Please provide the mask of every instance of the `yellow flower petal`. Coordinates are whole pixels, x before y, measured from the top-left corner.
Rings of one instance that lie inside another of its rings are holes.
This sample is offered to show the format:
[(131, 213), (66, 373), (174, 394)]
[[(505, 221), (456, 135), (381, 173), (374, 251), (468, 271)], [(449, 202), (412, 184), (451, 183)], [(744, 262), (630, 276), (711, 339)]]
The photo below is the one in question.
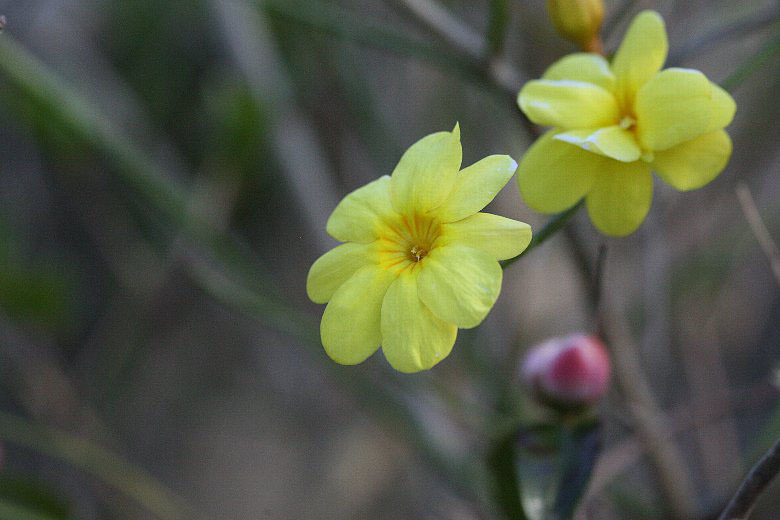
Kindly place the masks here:
[(461, 163), (462, 155), (459, 126), (457, 124), (452, 132), (439, 132), (426, 136), (414, 144), (404, 153), (392, 174), (391, 185), (391, 201), (396, 211), (402, 213), (425, 212), (440, 205), (444, 202), (454, 186)]
[(643, 161), (628, 163), (605, 159), (604, 167), (595, 177), (593, 186), (586, 198), (587, 209), (593, 224), (604, 234), (616, 236), (625, 236), (636, 230), (647, 214), (651, 205), (653, 184), (649, 166)]
[(605, 161), (612, 161), (604, 157), (584, 150), (576, 146), (556, 140), (552, 137), (560, 130), (551, 130), (538, 139), (528, 150), (521, 160), (517, 172), (517, 180), (522, 197), (531, 208), (542, 213), (557, 213), (574, 205), (590, 190), (594, 176)]
[(680, 144), (667, 150), (655, 153), (654, 160), (652, 164), (659, 176), (666, 182), (681, 191), (693, 190), (702, 187), (714, 179), (723, 169), (726, 165), (730, 156), (732, 148), (731, 140), (726, 132), (722, 130), (716, 130)]
[(548, 68), (541, 79), (554, 80), (571, 80), (587, 82), (597, 85), (611, 92), (614, 92), (616, 79), (606, 59), (598, 54), (590, 53), (574, 53), (563, 57)]
[(457, 327), (438, 318), (426, 307), (418, 297), (417, 276), (419, 269), (404, 271), (389, 288), (382, 304), (381, 319), (382, 343), (384, 355), (392, 367), (401, 372), (410, 373), (429, 369), (448, 355), (453, 347), (457, 333)]
[(612, 70), (616, 76), (618, 97), (626, 105), (630, 104), (639, 88), (659, 71), (665, 62), (668, 51), (668, 42), (663, 20), (657, 12), (647, 10), (640, 13), (633, 20), (612, 62)]
[(367, 243), (374, 241), (378, 236), (378, 229), (382, 224), (383, 217), (394, 212), (390, 200), (390, 177), (385, 175), (350, 193), (339, 203), (329, 218), (325, 229), (330, 235), (338, 240), (345, 242), (349, 241)]
[(315, 261), (309, 271), (307, 279), (307, 294), (314, 303), (325, 303), (332, 297), (333, 293), (359, 269), (372, 262), (377, 263), (376, 243), (368, 244), (352, 243), (350, 242), (339, 246), (327, 252)]
[(442, 222), (452, 222), (460, 220), (476, 213), (490, 203), (513, 175), (517, 167), (517, 163), (510, 157), (506, 155), (494, 155), (485, 158), (464, 169), (457, 175), (455, 184), (447, 200), (436, 210), (437, 218)]
[(607, 127), (591, 129), (583, 129), (573, 130), (555, 135), (555, 139), (576, 145), (585, 150), (606, 156), (624, 162), (632, 162), (638, 160), (642, 153), (632, 133), (617, 125)]
[(418, 278), (418, 294), (420, 299), (438, 318), (456, 325), (461, 328), (471, 328), (477, 326), (485, 317), (495, 303), (501, 289), (502, 269), (493, 256), (480, 250), (458, 245), (436, 247), (419, 265), (420, 271)]
[(487, 252), (497, 260), (512, 258), (520, 254), (528, 245), (532, 237), (531, 228), (528, 224), (504, 217), (487, 213), (477, 213), (460, 221), (442, 225), (441, 245), (454, 244), (471, 247)]
[(722, 129), (730, 124), (734, 116), (736, 109), (736, 105), (734, 100), (729, 93), (716, 84), (711, 82), (712, 93), (711, 102), (711, 111), (710, 122), (708, 130), (712, 131)]
[(712, 89), (709, 80), (700, 72), (692, 69), (670, 68), (659, 73), (642, 86), (636, 96), (635, 109), (637, 120), (637, 136), (643, 148), (654, 151), (666, 149), (700, 135), (708, 130), (712, 116)]
[(362, 362), (378, 349), (382, 341), (380, 320), (382, 303), (388, 288), (395, 278), (394, 274), (375, 266), (367, 266), (359, 270), (334, 293), (324, 312), (321, 324), (321, 339), (326, 352), (333, 360), (341, 364), (350, 365)]
[(519, 93), (518, 103), (522, 111), (536, 124), (566, 128), (597, 127), (617, 124), (619, 117), (618, 105), (612, 93), (597, 85), (583, 81), (565, 80), (533, 80), (526, 83)]

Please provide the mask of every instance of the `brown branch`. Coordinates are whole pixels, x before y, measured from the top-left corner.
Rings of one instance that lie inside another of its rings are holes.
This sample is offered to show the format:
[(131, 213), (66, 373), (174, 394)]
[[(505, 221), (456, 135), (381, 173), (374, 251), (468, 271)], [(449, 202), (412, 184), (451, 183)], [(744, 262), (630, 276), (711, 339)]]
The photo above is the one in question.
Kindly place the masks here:
[(658, 404), (642, 369), (637, 346), (632, 337), (629, 325), (619, 305), (608, 309), (602, 303), (603, 325), (609, 334), (609, 338), (604, 337), (605, 343), (611, 347), (615, 377), (626, 397), (627, 405), (639, 437), (647, 446), (658, 476), (660, 486), (668, 500), (676, 518), (694, 518), (697, 507), (693, 485), (684, 462), (685, 458), (677, 445), (669, 440), (671, 429), (666, 416)]
[(749, 189), (744, 183), (739, 182), (735, 189), (742, 211), (745, 216), (752, 231), (763, 251), (769, 261), (776, 280), (780, 285), (780, 252), (776, 244), (772, 238), (759, 213), (756, 205)]
[(748, 518), (759, 496), (770, 482), (780, 471), (780, 439), (778, 439), (772, 448), (756, 463), (740, 486), (736, 493), (720, 516), (718, 520), (740, 520)]
[[(732, 406), (742, 410), (749, 410), (775, 400), (777, 393), (775, 388), (765, 383), (729, 392), (728, 404), (716, 399), (701, 406), (707, 413), (703, 416), (698, 416), (694, 413), (694, 404), (690, 402), (678, 406), (668, 413), (670, 425), (669, 437), (664, 440), (671, 440), (678, 436), (695, 428), (702, 428), (722, 422), (730, 413)], [(601, 457), (591, 482), (585, 502), (594, 498), (612, 481), (647, 453), (647, 448), (635, 434), (631, 434), (611, 446)]]

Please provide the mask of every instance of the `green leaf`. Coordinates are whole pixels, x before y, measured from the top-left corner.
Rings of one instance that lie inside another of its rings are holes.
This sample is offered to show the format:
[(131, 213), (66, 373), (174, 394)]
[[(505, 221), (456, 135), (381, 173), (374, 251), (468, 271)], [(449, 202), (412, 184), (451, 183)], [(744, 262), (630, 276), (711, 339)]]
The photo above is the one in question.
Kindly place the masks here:
[(539, 424), (526, 428), (516, 437), (515, 460), (516, 473), (520, 491), (520, 498), (527, 517), (532, 520), (565, 520), (571, 518), (585, 490), (596, 461), (601, 451), (600, 427), (598, 421), (589, 417), (573, 421), (567, 418), (562, 418), (554, 424)]
[(555, 518), (566, 519), (571, 518), (579, 501), (585, 492), (591, 474), (602, 448), (600, 423), (592, 419), (571, 427), (564, 426), (562, 433), (561, 474), (558, 493), (553, 508)]

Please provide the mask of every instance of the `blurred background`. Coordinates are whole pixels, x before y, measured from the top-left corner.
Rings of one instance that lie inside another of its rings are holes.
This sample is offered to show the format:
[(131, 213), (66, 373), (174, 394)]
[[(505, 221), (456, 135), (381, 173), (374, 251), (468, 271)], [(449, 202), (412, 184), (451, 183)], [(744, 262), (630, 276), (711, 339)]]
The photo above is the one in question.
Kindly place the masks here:
[[(543, 1), (277, 0), (0, 0), (6, 22), (0, 49), (0, 518), (450, 519), (499, 518), (484, 462), (502, 414), (537, 415), (516, 378), (523, 351), (547, 337), (595, 328), (591, 294), (582, 266), (602, 258), (603, 298), (611, 301), (622, 333), (610, 348), (629, 350), (648, 385), (658, 430), (654, 440), (642, 435), (626, 391), (616, 384), (599, 409), (604, 425), (604, 449), (578, 513), (581, 518), (660, 518), (671, 516), (669, 489), (690, 490), (696, 518), (711, 518), (722, 508), (749, 467), (780, 433), (780, 293), (768, 261), (737, 200), (736, 187), (745, 185), (772, 237), (780, 238), (779, 68), (780, 3), (772, 0), (608, 1), (603, 40), (613, 53), (633, 15), (645, 7), (659, 10), (668, 25), (671, 65), (700, 69), (716, 83), (728, 78), (739, 109), (729, 131), (735, 145), (730, 164), (720, 177), (701, 190), (683, 194), (657, 182), (651, 212), (639, 231), (625, 239), (607, 239), (595, 232), (583, 211), (569, 226), (506, 271), (501, 298), (482, 327), (461, 332), (452, 354), (432, 371), (411, 376), (395, 373), (379, 353), (354, 368), (331, 363), (318, 343), (320, 307), (309, 302), (304, 291), (308, 267), (335, 242), (324, 233), (327, 216), (346, 193), (392, 170), (403, 151), (420, 137), (461, 124), (465, 166), (496, 152), (519, 158), (532, 141), (513, 99), (524, 82), (576, 47), (554, 33)], [(547, 218), (526, 208), (512, 180), (488, 210), (542, 227)], [(754, 518), (776, 518), (780, 511), (778, 483), (761, 500)], [(677, 474), (659, 473), (655, 442), (676, 450)]]

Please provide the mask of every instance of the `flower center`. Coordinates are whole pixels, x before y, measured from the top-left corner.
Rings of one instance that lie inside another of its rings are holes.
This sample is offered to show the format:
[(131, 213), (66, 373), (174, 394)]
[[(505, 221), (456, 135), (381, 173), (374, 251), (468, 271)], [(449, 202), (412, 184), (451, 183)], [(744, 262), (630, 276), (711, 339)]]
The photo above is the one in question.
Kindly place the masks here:
[(428, 253), (428, 252), (424, 247), (415, 245), (410, 250), (411, 259), (417, 262), (421, 261)]
[(385, 222), (382, 231), (380, 241), (380, 264), (387, 269), (400, 269), (413, 268), (417, 265), (421, 264), (434, 248), (441, 233), (441, 225), (436, 219), (425, 215), (416, 214), (412, 215), (402, 215)]
[(631, 129), (635, 126), (636, 122), (636, 121), (632, 116), (628, 115), (626, 115), (620, 120), (619, 125), (622, 129), (626, 130), (630, 130)]

